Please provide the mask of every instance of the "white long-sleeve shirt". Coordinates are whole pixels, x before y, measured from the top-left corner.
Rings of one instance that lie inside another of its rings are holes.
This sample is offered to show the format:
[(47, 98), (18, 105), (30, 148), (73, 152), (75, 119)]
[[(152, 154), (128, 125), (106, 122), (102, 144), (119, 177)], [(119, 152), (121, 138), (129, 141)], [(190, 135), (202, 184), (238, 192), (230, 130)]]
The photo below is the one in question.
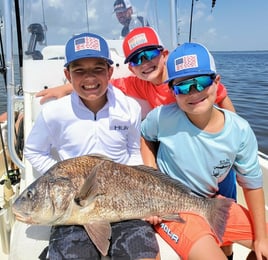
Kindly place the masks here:
[(140, 137), (141, 109), (138, 103), (133, 99), (124, 95), (121, 91), (109, 85), (107, 91), (107, 103), (96, 115), (85, 106), (79, 97), (75, 92), (58, 100), (52, 101), (44, 105), (27, 139), (24, 149), (24, 154), (35, 169), (41, 173), (44, 173), (58, 161), (53, 158), (52, 151), (56, 150), (61, 161), (62, 160), (88, 154), (101, 154), (110, 158), (119, 163), (131, 165), (137, 165), (142, 164), (142, 159), (140, 153)]

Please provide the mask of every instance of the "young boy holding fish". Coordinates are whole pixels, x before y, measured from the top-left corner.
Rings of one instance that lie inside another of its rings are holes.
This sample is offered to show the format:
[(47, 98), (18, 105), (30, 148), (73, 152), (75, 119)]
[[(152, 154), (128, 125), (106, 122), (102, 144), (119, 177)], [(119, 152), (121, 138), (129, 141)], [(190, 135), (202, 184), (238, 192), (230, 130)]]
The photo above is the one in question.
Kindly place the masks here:
[[(66, 53), (65, 76), (72, 83), (74, 90), (72, 94), (51, 102), (44, 106), (33, 127), (27, 139), (24, 150), (25, 158), (30, 161), (34, 168), (42, 174), (58, 161), (52, 156), (52, 151), (56, 150), (59, 159), (63, 160), (89, 154), (101, 154), (110, 158), (116, 162), (129, 165), (138, 165), (143, 163), (140, 153), (140, 134), (141, 110), (139, 104), (133, 99), (124, 95), (121, 91), (113, 87), (109, 82), (113, 72), (113, 62), (110, 58), (109, 48), (105, 40), (100, 36), (90, 33), (84, 33), (73, 37), (66, 44)], [(100, 236), (103, 225), (97, 223), (93, 225), (89, 223), (86, 227), (87, 233), (83, 226), (53, 226), (49, 246), (49, 259), (100, 259), (101, 254), (108, 255), (113, 259), (155, 259), (159, 250), (153, 229), (149, 223), (139, 220), (112, 223), (111, 242)]]
[[(254, 133), (247, 122), (236, 114), (214, 106), (218, 86), (221, 78), (217, 73), (212, 55), (204, 46), (194, 43), (185, 43), (174, 50), (169, 56), (167, 63), (168, 77), (167, 81), (177, 103), (159, 107), (150, 112), (142, 123), (142, 150), (144, 163), (158, 168), (173, 178), (180, 181), (190, 188), (194, 195), (204, 197), (214, 197), (219, 189), (218, 184), (228, 176), (231, 167), (235, 168), (238, 183), (242, 186), (249, 211), (249, 215), (235, 202), (231, 208), (222, 242), (217, 239), (205, 221), (193, 214), (185, 213), (179, 214), (187, 221), (184, 223), (166, 222), (156, 225), (155, 229), (174, 249), (183, 259), (227, 259), (218, 246), (227, 245), (233, 242), (238, 242), (250, 248), (254, 249), (258, 260), (262, 260), (262, 256), (268, 257), (268, 246), (267, 225), (265, 221), (264, 194), (262, 186), (262, 174), (257, 155), (258, 147)], [(156, 158), (157, 163), (150, 147), (156, 142), (160, 142)], [(170, 233), (176, 235), (179, 239), (176, 244), (170, 237)]]

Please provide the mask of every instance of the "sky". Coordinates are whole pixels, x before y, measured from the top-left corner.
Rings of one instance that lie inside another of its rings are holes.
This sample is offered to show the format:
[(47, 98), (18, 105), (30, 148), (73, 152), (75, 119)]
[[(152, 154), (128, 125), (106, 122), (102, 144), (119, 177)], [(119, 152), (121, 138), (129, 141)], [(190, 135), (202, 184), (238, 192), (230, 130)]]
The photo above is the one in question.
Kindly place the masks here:
[[(211, 13), (211, 0), (199, 0), (194, 2), (194, 7), (192, 29), (192, 41), (200, 42), (206, 45), (211, 50), (225, 50), (229, 51), (248, 50), (268, 50), (268, 0), (216, 0), (216, 4)], [(181, 19), (181, 41), (188, 41), (189, 37), (189, 9), (191, 6), (191, 0), (178, 0), (181, 7), (181, 16), (178, 18)]]
[[(263, 50), (268, 50), (268, 0), (216, 0), (216, 6), (211, 10), (211, 4), (212, 0), (194, 0), (193, 18), (192, 25), (192, 34), (191, 41), (201, 43), (205, 45), (212, 51), (240, 51)], [(49, 39), (53, 31), (57, 31), (57, 35), (61, 35), (63, 44), (73, 33), (77, 33), (80, 30), (86, 30), (82, 25), (82, 14), (85, 8), (85, 2), (88, 2), (88, 15), (92, 20), (95, 27), (99, 23), (108, 19), (112, 19), (113, 25), (111, 23), (106, 29), (111, 35), (119, 35), (122, 27), (117, 21), (112, 11), (112, 8), (114, 0), (79, 0), (75, 1), (77, 9), (73, 9), (73, 0), (69, 2), (65, 0), (43, 0), (45, 8), (50, 8), (49, 17), (46, 17), (46, 21), (53, 21), (50, 25), (47, 36), (49, 40), (53, 43), (53, 39)], [(191, 4), (192, 0), (178, 0), (179, 44), (189, 40), (189, 27)], [(146, 9), (147, 4), (156, 1), (158, 2), (162, 11), (169, 0), (131, 0), (133, 6), (137, 9)], [(24, 0), (25, 3), (31, 3), (31, 7), (39, 9), (38, 19), (41, 19), (40, 7), (41, 0)], [(91, 4), (95, 2), (99, 2), (104, 1), (100, 6), (99, 11), (91, 8)], [(161, 36), (165, 41), (168, 36), (170, 28), (166, 28)], [(159, 23), (165, 28), (165, 19), (159, 19)], [(65, 31), (57, 29), (56, 27), (65, 24)], [(3, 0), (0, 0), (0, 11), (3, 10)], [(79, 5), (83, 5), (82, 9), (78, 10)], [(98, 15), (101, 13), (105, 13), (104, 17)], [(66, 24), (70, 22), (72, 27)], [(59, 16), (60, 12), (64, 15)], [(83, 23), (85, 26), (85, 19)]]

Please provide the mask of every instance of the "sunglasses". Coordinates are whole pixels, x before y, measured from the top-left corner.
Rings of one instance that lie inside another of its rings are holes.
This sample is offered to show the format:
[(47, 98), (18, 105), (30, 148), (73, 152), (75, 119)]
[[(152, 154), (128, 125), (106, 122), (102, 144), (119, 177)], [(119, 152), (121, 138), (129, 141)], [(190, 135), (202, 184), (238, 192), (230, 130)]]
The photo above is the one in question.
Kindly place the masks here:
[(142, 59), (143, 57), (147, 60), (149, 61), (160, 55), (161, 51), (160, 49), (152, 49), (150, 50), (146, 50), (139, 53), (134, 56), (129, 62), (131, 66), (138, 66), (142, 64)]
[(216, 76), (217, 75), (204, 75), (206, 76), (201, 76), (197, 77), (187, 80), (180, 82), (172, 86), (171, 87), (175, 95), (182, 94), (189, 94), (190, 90), (191, 92), (191, 87), (195, 87), (195, 89), (199, 92), (203, 91), (206, 88), (212, 85), (213, 82)]

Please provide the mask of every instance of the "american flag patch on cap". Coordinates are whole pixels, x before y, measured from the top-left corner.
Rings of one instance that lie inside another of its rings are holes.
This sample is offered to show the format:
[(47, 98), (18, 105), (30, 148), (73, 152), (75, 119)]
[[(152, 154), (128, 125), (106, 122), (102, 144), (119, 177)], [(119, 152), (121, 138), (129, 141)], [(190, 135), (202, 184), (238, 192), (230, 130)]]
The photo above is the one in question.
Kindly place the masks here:
[(179, 58), (175, 60), (175, 71), (178, 71), (191, 68), (195, 68), (198, 67), (198, 63), (197, 56), (195, 55), (188, 55)]
[(101, 50), (100, 46), (100, 42), (98, 38), (90, 37), (80, 37), (82, 38), (75, 39), (74, 43), (75, 51), (75, 52), (83, 50), (92, 50), (99, 51)]
[(145, 33), (141, 33), (141, 34), (136, 35), (130, 39), (129, 39), (128, 43), (130, 51), (131, 50), (140, 45), (148, 42), (147, 38)]

